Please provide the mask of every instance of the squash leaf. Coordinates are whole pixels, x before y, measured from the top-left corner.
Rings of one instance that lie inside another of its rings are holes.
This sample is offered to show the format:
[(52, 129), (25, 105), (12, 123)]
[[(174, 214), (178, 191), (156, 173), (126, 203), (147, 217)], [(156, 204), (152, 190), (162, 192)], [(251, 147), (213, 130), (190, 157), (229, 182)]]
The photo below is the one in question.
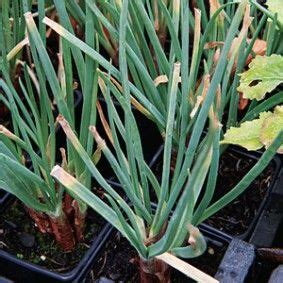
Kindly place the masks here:
[(266, 5), (267, 3), (268, 9), (268, 10), (275, 14), (276, 12), (278, 16), (278, 20), (282, 25), (283, 23), (283, 15), (282, 4), (282, 0), (267, 0)]
[(275, 89), (279, 85), (283, 82), (283, 56), (274, 54), (270, 56), (256, 56), (254, 60), (249, 64), (249, 70), (241, 74), (240, 85), (238, 88), (238, 91), (243, 93), (243, 97), (248, 99), (252, 99), (261, 100), (265, 97), (265, 95)]
[[(283, 128), (283, 106), (277, 106), (275, 109), (273, 114), (265, 120), (260, 131), (260, 140), (262, 144), (266, 147), (270, 146), (270, 145), (279, 133)], [(278, 153), (283, 153), (283, 145), (278, 149)]]
[[(259, 118), (254, 120), (245, 122), (240, 125), (240, 127), (232, 127), (228, 130), (224, 136), (224, 140), (221, 141), (221, 144), (232, 144), (241, 146), (249, 150), (257, 150), (263, 147), (268, 148), (272, 143), (279, 133), (283, 128), (283, 106), (277, 106), (273, 112), (262, 112), (259, 117)], [(276, 152), (283, 154), (283, 144)]]
[(272, 113), (270, 112), (262, 112), (259, 118), (252, 121), (248, 121), (241, 124), (240, 127), (232, 127), (228, 130), (224, 136), (224, 140), (220, 142), (223, 144), (232, 144), (241, 146), (249, 150), (257, 150), (263, 147), (263, 145), (260, 140), (260, 131), (266, 119), (272, 115)]

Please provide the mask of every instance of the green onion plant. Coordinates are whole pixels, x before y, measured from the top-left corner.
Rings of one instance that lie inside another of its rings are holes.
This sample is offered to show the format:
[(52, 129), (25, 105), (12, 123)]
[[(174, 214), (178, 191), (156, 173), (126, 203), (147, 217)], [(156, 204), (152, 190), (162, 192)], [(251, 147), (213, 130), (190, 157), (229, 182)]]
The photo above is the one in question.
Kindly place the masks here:
[[(189, 35), (188, 5), (186, 1), (181, 2), (182, 36), (182, 43), (180, 47), (180, 58), (172, 52), (169, 61), (162, 55), (158, 66), (165, 72), (167, 84), (163, 88), (163, 94), (157, 104), (152, 103), (156, 96), (149, 99), (150, 90), (156, 91), (141, 63), (138, 70), (147, 91), (143, 91), (135, 84), (129, 80), (130, 64), (135, 64), (127, 55), (133, 53), (128, 44), (129, 19), (128, 15), (133, 3), (137, 6), (145, 24), (153, 32), (141, 2), (123, 0), (120, 7), (121, 11), (119, 18), (119, 70), (107, 61), (93, 49), (62, 27), (45, 17), (44, 22), (72, 44), (78, 47), (108, 71), (100, 71), (99, 85), (107, 103), (108, 119), (113, 140), (113, 151), (109, 148), (105, 141), (101, 138), (96, 127), (90, 125), (90, 131), (108, 161), (121, 185), (122, 190), (131, 203), (126, 202), (116, 188), (109, 185), (97, 167), (68, 122), (62, 115), (57, 118), (67, 137), (91, 174), (105, 191), (105, 201), (91, 192), (87, 187), (58, 165), (53, 168), (51, 175), (66, 188), (69, 193), (87, 204), (119, 230), (137, 251), (140, 257), (141, 275), (142, 282), (151, 282), (152, 278), (159, 278), (160, 282), (169, 282), (166, 265), (159, 261), (160, 256), (169, 253), (182, 258), (192, 258), (200, 255), (206, 250), (206, 243), (197, 226), (203, 221), (238, 197), (264, 169), (272, 159), (283, 140), (283, 131), (281, 131), (256, 164), (232, 190), (214, 203), (211, 203), (216, 184), (220, 151), (220, 139), (221, 127), (219, 115), (221, 111), (221, 91), (219, 86), (227, 64), (227, 57), (247, 7), (247, 1), (241, 1), (231, 22), (221, 54), (213, 74), (206, 74), (200, 87), (202, 102), (189, 121), (189, 115), (196, 104), (191, 105), (187, 96), (190, 92), (190, 80), (197, 79), (190, 76), (188, 65)], [(164, 141), (163, 162), (161, 180), (146, 163), (143, 156), (142, 143), (134, 116), (131, 110), (131, 102), (135, 94), (149, 103), (143, 105), (155, 119), (158, 118), (163, 129)], [(177, 159), (174, 174), (170, 170), (174, 145), (178, 145)], [(113, 99), (117, 100), (124, 111), (123, 120), (118, 116)], [(155, 42), (157, 52), (163, 52), (156, 38)], [(203, 129), (207, 121), (209, 125), (207, 133), (203, 135)], [(176, 135), (176, 124), (181, 126), (180, 134)], [(155, 210), (151, 207), (152, 200), (158, 204)], [(200, 22), (196, 11), (196, 25)], [(157, 105), (165, 110), (163, 116), (161, 108), (157, 110)], [(120, 82), (113, 83), (113, 77)], [(134, 57), (139, 64), (139, 59)]]
[[(281, 32), (276, 29), (278, 22), (273, 14), (254, 1), (241, 1), (244, 8), (241, 12), (235, 13), (239, 1), (220, 1), (216, 0), (206, 3), (202, 0), (195, 1), (196, 6), (189, 6), (188, 1), (177, 0), (171, 1), (158, 0), (154, 1), (130, 1), (127, 16), (126, 39), (126, 49), (127, 65), (131, 82), (130, 91), (133, 105), (156, 124), (163, 137), (166, 130), (166, 118), (169, 110), (168, 83), (173, 71), (172, 67), (175, 60), (182, 63), (183, 72), (180, 81), (185, 81), (177, 95), (176, 117), (173, 134), (175, 147), (179, 148), (179, 139), (183, 147), (184, 140), (188, 138), (190, 129), (190, 121), (194, 119), (201, 108), (206, 81), (214, 79), (211, 89), (215, 93), (219, 85), (220, 104), (218, 116), (223, 126), (224, 130), (236, 125), (242, 119), (239, 115), (238, 106), (242, 101), (237, 90), (239, 82), (239, 74), (243, 72), (253, 57), (257, 54), (276, 52), (280, 49), (280, 35), (275, 43), (274, 39)], [(64, 4), (64, 1), (54, 1), (60, 18), (61, 27), (46, 18), (45, 22), (73, 44), (78, 47), (100, 64), (100, 68), (102, 73), (110, 68), (112, 72), (111, 84), (121, 87), (121, 77), (116, 68), (120, 63), (118, 58), (121, 10), (123, 1), (81, 0), (76, 5), (74, 0)], [(68, 11), (75, 17), (82, 28), (90, 21), (85, 18), (92, 19), (92, 29), (96, 32), (88, 35), (97, 37), (102, 49), (106, 51), (114, 66), (92, 50), (87, 42), (82, 41), (75, 35), (66, 17)], [(253, 102), (250, 106), (245, 108), (246, 115), (258, 115), (257, 102)], [(272, 102), (261, 105), (267, 110), (273, 107)], [(181, 111), (187, 111), (187, 117), (181, 120)], [(232, 30), (232, 23), (238, 21)], [(103, 74), (101, 78), (108, 79)], [(221, 57), (221, 64), (217, 64)]]
[[(76, 242), (82, 240), (87, 207), (85, 203), (75, 199), (66, 193), (63, 187), (56, 183), (50, 176), (50, 171), (57, 161), (71, 174), (75, 176), (89, 188), (91, 183), (91, 174), (87, 172), (81, 159), (70, 144), (63, 145), (60, 149), (57, 145), (63, 142), (57, 139), (57, 126), (54, 116), (56, 109), (66, 117), (74, 130), (80, 131), (82, 143), (88, 152), (93, 152), (93, 139), (84, 124), (94, 124), (96, 117), (96, 107), (97, 75), (87, 73), (88, 68), (96, 69), (97, 64), (88, 58), (83, 58), (80, 50), (76, 50), (81, 56), (79, 81), (83, 94), (82, 126), (76, 121), (75, 116), (73, 80), (72, 49), (67, 41), (61, 40), (58, 58), (58, 75), (56, 72), (47, 53), (45, 37), (45, 25), (37, 27), (27, 1), (23, 1), (25, 9), (24, 17), (27, 29), (31, 62), (23, 62), (23, 75), (19, 79), (19, 90), (15, 88), (9, 72), (9, 50), (3, 39), (5, 35), (3, 25), (0, 29), (2, 58), (1, 70), (2, 76), (0, 80), (1, 93), (0, 100), (10, 109), (12, 125), (9, 129), (2, 124), (0, 128), (1, 149), (0, 154), (1, 171), (0, 176), (1, 188), (13, 194), (24, 203), (30, 215), (36, 223), (41, 232), (53, 234), (58, 242), (66, 252), (73, 249)], [(38, 1), (38, 5), (44, 8), (44, 1)], [(91, 46), (96, 47), (93, 41)]]

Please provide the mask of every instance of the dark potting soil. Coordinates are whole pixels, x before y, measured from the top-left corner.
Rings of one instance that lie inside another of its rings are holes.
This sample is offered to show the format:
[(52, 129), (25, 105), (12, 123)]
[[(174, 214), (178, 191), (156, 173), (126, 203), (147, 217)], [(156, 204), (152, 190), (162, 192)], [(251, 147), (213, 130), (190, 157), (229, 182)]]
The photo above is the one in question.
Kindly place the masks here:
[(19, 258), (46, 268), (52, 271), (62, 273), (66, 273), (74, 268), (82, 258), (96, 236), (102, 230), (105, 221), (91, 210), (89, 210), (86, 221), (85, 238), (83, 242), (78, 244), (72, 252), (66, 253), (57, 245), (52, 235), (44, 234), (40, 233), (29, 216), (26, 213), (24, 208), (20, 202), (14, 201), (0, 216), (0, 249), (8, 252), (18, 257)]
[(1, 189), (0, 190), (0, 199), (7, 194), (7, 192)]
[[(252, 223), (260, 208), (262, 202), (266, 197), (275, 172), (274, 166), (271, 163), (253, 182), (246, 190), (246, 191), (228, 205), (205, 221), (209, 225), (224, 232), (234, 236), (244, 234)], [(246, 174), (256, 163), (257, 159), (255, 158), (237, 151), (228, 149), (222, 154), (219, 165), (217, 183), (213, 199), (210, 204), (212, 204), (230, 191), (239, 183)], [(162, 163), (160, 162), (156, 164), (156, 175), (161, 177), (162, 167)], [(172, 166), (171, 170), (173, 173), (174, 167)]]
[[(115, 233), (115, 236), (108, 242), (104, 251), (98, 260), (87, 278), (86, 283), (94, 283), (133, 282), (139, 282), (138, 254), (131, 246), (125, 238), (120, 235), (120, 233)], [(205, 254), (195, 259), (188, 260), (189, 263), (210, 275), (214, 276), (228, 246), (218, 242), (208, 242), (208, 248)], [(179, 283), (184, 282), (188, 282), (189, 279), (176, 270), (172, 270), (171, 275), (172, 282)]]
[[(273, 166), (269, 165), (260, 176), (258, 176), (244, 193), (237, 198), (231, 203), (205, 221), (211, 226), (225, 232), (235, 236), (245, 233), (252, 222), (258, 211), (262, 202), (266, 197), (275, 171)], [(255, 165), (256, 161), (254, 158), (235, 152), (226, 151), (221, 158), (220, 162), (219, 173), (216, 189), (212, 203), (216, 201), (235, 187), (251, 168)]]

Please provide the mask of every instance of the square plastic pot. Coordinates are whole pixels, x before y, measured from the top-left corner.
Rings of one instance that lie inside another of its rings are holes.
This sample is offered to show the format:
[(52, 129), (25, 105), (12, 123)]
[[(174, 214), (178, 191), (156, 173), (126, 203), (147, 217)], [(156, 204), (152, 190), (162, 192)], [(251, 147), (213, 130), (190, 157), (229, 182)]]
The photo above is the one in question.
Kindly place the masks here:
[[(264, 222), (266, 218), (266, 213), (269, 213), (270, 215), (269, 219), (271, 219), (269, 223), (270, 225), (269, 230), (272, 234), (277, 225), (283, 221), (278, 219), (278, 223), (276, 223), (272, 220), (274, 216), (271, 212), (276, 206), (280, 210), (280, 214), (282, 217), (283, 197), (282, 195), (279, 199), (278, 196), (279, 192), (283, 185), (283, 174), (281, 173), (282, 161), (279, 156), (275, 156), (270, 165), (273, 167), (273, 177), (267, 192), (263, 200), (259, 206), (257, 212), (246, 231), (239, 235), (235, 235), (224, 232), (205, 223), (200, 224), (200, 229), (214, 233), (218, 235), (222, 235), (222, 239), (231, 239), (235, 237), (244, 241), (249, 242), (251, 237), (255, 237), (254, 232), (255, 228), (260, 230), (260, 226), (257, 225), (258, 221)], [(229, 150), (233, 153), (236, 153), (242, 156), (256, 161), (260, 158), (261, 154), (260, 152), (256, 152), (248, 153), (245, 151), (238, 148), (231, 147)], [(161, 146), (154, 156), (150, 164), (153, 169), (162, 159), (163, 150), (163, 146)], [(272, 209), (269, 207), (272, 202)], [(273, 203), (277, 201), (277, 206)], [(278, 214), (277, 210), (275, 214)], [(279, 202), (280, 198), (282, 200)], [(283, 195), (283, 192), (280, 193)], [(255, 243), (253, 241), (250, 242)], [(260, 219), (265, 218), (262, 220)]]
[[(105, 224), (102, 228), (98, 235), (96, 235), (91, 244), (89, 248), (75, 268), (68, 272), (64, 273), (59, 273), (51, 271), (45, 268), (40, 266), (18, 258), (14, 255), (0, 249), (0, 275), (18, 283), (23, 282), (58, 283), (61, 282), (83, 282), (86, 276), (95, 262), (97, 255), (100, 254), (104, 247), (105, 242), (107, 241), (113, 229), (111, 225), (105, 222)], [(10, 199), (5, 204), (4, 209), (14, 202), (14, 199)], [(0, 212), (4, 212), (2, 208)]]

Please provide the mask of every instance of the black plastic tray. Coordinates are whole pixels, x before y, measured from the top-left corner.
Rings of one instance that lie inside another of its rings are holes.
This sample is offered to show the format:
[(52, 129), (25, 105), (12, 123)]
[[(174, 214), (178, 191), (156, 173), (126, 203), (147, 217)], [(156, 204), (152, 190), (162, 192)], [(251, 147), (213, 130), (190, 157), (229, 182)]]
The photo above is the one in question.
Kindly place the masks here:
[[(103, 249), (105, 243), (108, 239), (113, 229), (113, 228), (109, 223), (105, 222), (105, 224), (102, 228), (100, 233), (96, 235), (90, 247), (80, 261), (76, 267), (72, 270), (68, 272), (64, 273), (59, 273), (51, 271), (45, 268), (29, 262), (18, 258), (14, 255), (0, 249), (0, 276), (3, 276), (18, 283), (23, 282), (23, 283), (28, 282), (34, 283), (41, 282), (45, 283), (68, 282), (83, 282), (83, 281), (95, 262), (97, 256)], [(0, 208), (0, 214), (9, 206), (15, 201), (15, 197), (10, 197)]]
[[(267, 208), (272, 198), (276, 198), (276, 191), (278, 191), (278, 179), (280, 175), (280, 171), (282, 166), (282, 161), (279, 156), (275, 156), (271, 163), (274, 169), (272, 182), (271, 183), (269, 189), (259, 207), (257, 212), (255, 216), (251, 222), (248, 228), (244, 233), (239, 235), (235, 235), (224, 232), (205, 223), (200, 224), (199, 228), (202, 230), (207, 230), (211, 231), (211, 233), (215, 232), (219, 235), (221, 234), (224, 239), (231, 239), (234, 237), (241, 239), (245, 241), (249, 241), (257, 224), (257, 223), (262, 216), (262, 213), (267, 210)], [(230, 147), (229, 151), (239, 154), (254, 160), (258, 160), (262, 153), (256, 152), (249, 153), (240, 149), (236, 147)], [(153, 158), (151, 163), (151, 167), (156, 166), (162, 157), (163, 150), (163, 146), (161, 146)], [(283, 184), (283, 174), (282, 176), (282, 186)]]

